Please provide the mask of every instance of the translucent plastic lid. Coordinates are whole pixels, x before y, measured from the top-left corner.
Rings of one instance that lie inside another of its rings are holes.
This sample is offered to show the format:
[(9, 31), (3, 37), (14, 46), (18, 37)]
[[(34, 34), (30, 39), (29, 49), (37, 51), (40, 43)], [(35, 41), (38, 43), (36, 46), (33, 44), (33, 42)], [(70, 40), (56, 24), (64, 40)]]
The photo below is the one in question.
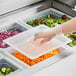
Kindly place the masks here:
[(39, 26), (29, 30), (17, 35), (5, 40), (4, 41), (12, 47), (16, 49), (18, 51), (19, 51), (31, 59), (34, 59), (44, 54), (57, 48), (63, 45), (63, 43), (57, 39), (55, 38), (54, 38), (48, 42), (43, 44), (40, 44), (41, 39), (39, 39), (35, 41), (34, 40), (34, 35), (39, 32), (46, 29), (50, 29), (49, 28), (43, 25)]

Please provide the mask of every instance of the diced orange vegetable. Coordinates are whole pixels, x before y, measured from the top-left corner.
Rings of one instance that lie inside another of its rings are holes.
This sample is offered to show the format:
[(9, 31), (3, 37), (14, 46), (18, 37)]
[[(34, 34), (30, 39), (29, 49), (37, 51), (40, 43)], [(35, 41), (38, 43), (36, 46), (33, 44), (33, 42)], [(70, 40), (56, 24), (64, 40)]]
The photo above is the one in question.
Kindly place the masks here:
[(55, 50), (49, 52), (35, 59), (31, 59), (21, 53), (17, 51), (14, 52), (13, 55), (14, 56), (17, 58), (30, 66), (37, 64), (37, 63), (49, 58), (50, 57), (51, 57), (59, 53), (60, 53), (59, 49), (55, 49)]

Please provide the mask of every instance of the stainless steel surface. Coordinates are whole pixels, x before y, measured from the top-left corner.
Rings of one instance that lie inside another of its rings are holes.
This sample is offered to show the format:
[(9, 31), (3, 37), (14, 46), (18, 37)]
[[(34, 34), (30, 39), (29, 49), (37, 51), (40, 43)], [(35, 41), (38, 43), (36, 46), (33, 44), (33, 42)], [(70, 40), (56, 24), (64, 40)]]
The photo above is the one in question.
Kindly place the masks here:
[(76, 4), (76, 0), (56, 0), (59, 1), (72, 7), (74, 7)]
[(69, 15), (74, 17), (75, 15), (76, 17), (76, 11), (72, 10), (73, 8), (65, 4), (54, 1), (53, 3), (53, 7), (63, 12), (68, 14)]
[[(21, 8), (11, 12), (2, 15), (0, 15), (0, 22), (3, 22), (11, 19), (11, 16), (13, 18), (14, 17), (16, 20), (17, 18), (19, 19), (20, 17), (25, 15), (25, 16), (28, 16), (30, 14), (34, 13), (34, 12), (36, 13), (42, 11), (42, 10), (46, 10), (46, 9), (51, 8), (51, 7), (63, 12), (71, 16), (73, 16), (73, 17), (76, 16), (76, 11), (72, 10), (72, 8), (69, 6), (63, 3), (56, 1), (51, 0), (49, 1), (49, 0), (46, 1), (46, 0), (44, 0), (42, 2), (39, 2), (28, 6), (25, 6), (26, 7)], [(21, 12), (24, 12), (25, 14), (21, 13)], [(31, 10), (31, 9), (33, 9)], [(25, 14), (26, 14), (26, 15)]]
[(54, 0), (49, 0), (51, 1), (47, 0), (49, 1), (45, 2), (46, 3), (37, 10), (43, 10), (47, 8), (51, 8), (51, 7), (63, 12), (64, 13), (68, 14), (69, 15), (74, 17), (75, 15), (76, 17), (76, 11), (72, 10), (73, 9), (72, 6), (66, 4), (62, 2)]
[(42, 0), (0, 0), (0, 15), (6, 13), (17, 9), (31, 4), (41, 1)]

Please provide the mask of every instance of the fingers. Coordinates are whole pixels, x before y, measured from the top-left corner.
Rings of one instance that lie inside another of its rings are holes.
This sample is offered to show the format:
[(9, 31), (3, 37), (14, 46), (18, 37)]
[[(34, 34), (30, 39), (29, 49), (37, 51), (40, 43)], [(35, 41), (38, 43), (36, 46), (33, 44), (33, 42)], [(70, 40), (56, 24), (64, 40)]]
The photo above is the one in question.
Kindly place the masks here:
[(39, 33), (35, 34), (35, 36), (34, 41), (38, 39), (38, 34)]
[(35, 33), (35, 37), (34, 40), (36, 40), (43, 37), (41, 33), (37, 33), (36, 35)]
[(47, 29), (46, 31), (42, 31), (36, 34), (35, 35), (35, 39), (33, 40), (36, 40), (40, 38), (44, 38), (48, 37), (49, 34), (47, 33), (49, 33)]
[(47, 38), (43, 39), (40, 43), (42, 44), (49, 41), (51, 39), (45, 39)]

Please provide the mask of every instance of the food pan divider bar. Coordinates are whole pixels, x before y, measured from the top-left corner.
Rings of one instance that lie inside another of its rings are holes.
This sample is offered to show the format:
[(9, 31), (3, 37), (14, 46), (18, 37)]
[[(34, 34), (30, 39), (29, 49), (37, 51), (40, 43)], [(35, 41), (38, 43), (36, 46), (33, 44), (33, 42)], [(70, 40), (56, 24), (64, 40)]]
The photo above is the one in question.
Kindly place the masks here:
[(33, 27), (27, 24), (20, 21), (18, 21), (26, 27), (30, 29), (33, 28)]

